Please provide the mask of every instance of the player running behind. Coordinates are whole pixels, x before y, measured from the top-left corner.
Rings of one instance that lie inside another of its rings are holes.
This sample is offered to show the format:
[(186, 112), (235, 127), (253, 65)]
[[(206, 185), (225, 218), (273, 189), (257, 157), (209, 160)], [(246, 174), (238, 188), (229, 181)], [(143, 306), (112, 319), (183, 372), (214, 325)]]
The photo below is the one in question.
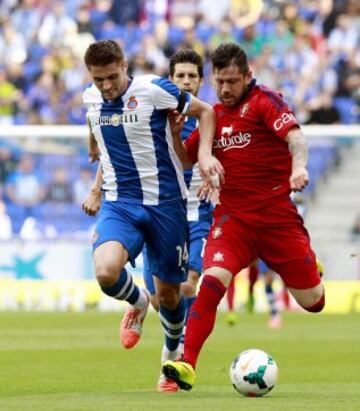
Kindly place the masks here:
[[(247, 56), (240, 46), (234, 43), (227, 43), (219, 46), (211, 55), (215, 85), (220, 103), (215, 105), (216, 121), (216, 132), (212, 144), (213, 153), (224, 166), (226, 179), (221, 185), (220, 202), (214, 213), (214, 222), (206, 245), (203, 265), (204, 277), (196, 300), (190, 312), (185, 340), (183, 361), (166, 361), (163, 365), (164, 374), (178, 383), (180, 388), (190, 391), (195, 381), (195, 368), (200, 350), (213, 329), (218, 305), (224, 295), (232, 277), (259, 257), (263, 259), (269, 267), (278, 273), (300, 306), (311, 312), (319, 312), (324, 308), (325, 302), (324, 288), (317, 268), (315, 254), (311, 248), (309, 235), (300, 216), (290, 198), (290, 191), (301, 191), (308, 183), (308, 173), (306, 169), (308, 153), (306, 139), (290, 109), (279, 94), (256, 82), (248, 65)], [(196, 133), (185, 142), (192, 162), (196, 163), (197, 137)]]
[[(184, 321), (186, 304), (180, 293), (180, 283), (186, 279), (187, 269), (186, 253), (188, 230), (184, 198), (188, 195), (180, 163), (175, 153), (167, 119), (167, 111), (174, 109), (184, 114), (198, 118), (201, 132), (207, 142), (214, 137), (214, 113), (209, 105), (183, 91), (166, 79), (153, 75), (140, 76), (133, 79), (126, 76), (127, 62), (119, 45), (111, 40), (94, 42), (87, 49), (84, 59), (94, 83), (85, 90), (83, 98), (87, 108), (87, 117), (91, 133), (96, 139), (100, 152), (101, 169), (97, 174), (103, 181), (104, 200), (99, 215), (93, 239), (93, 254), (96, 277), (103, 292), (116, 299), (127, 301), (130, 305), (121, 324), (121, 342), (125, 348), (132, 348), (141, 336), (142, 324), (148, 308), (149, 300), (148, 293), (134, 283), (131, 275), (124, 267), (129, 260), (132, 264), (146, 243), (150, 263), (159, 280), (157, 290), (161, 315), (167, 321), (163, 323), (165, 335), (180, 333)], [(204, 175), (209, 177), (211, 173), (223, 171), (219, 162), (203, 149), (202, 157)]]

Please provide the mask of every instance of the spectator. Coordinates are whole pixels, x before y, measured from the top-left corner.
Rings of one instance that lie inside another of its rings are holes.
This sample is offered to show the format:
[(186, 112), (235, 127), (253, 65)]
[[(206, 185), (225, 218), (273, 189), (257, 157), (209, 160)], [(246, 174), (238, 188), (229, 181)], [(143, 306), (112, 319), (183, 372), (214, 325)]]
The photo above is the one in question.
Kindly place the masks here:
[(37, 206), (43, 199), (45, 195), (45, 189), (39, 177), (34, 170), (34, 161), (31, 155), (25, 154), (20, 160), (15, 171), (10, 174), (6, 183), (6, 193), (11, 202), (17, 205), (24, 206), (26, 215), (32, 215), (33, 211), (33, 207)]
[(218, 31), (213, 34), (210, 39), (209, 48), (211, 52), (213, 50), (222, 43), (232, 42), (236, 42), (236, 38), (233, 34), (233, 28), (232, 23), (230, 19), (226, 17), (220, 23)]
[(203, 60), (205, 57), (205, 48), (203, 43), (197, 39), (196, 34), (194, 28), (189, 28), (185, 30), (184, 34), (184, 38), (182, 42), (180, 43), (179, 48), (186, 49), (192, 49), (198, 53), (201, 57)]
[(20, 99), (22, 94), (7, 78), (5, 70), (0, 68), (0, 124), (11, 124), (14, 122), (14, 118), (16, 111), (16, 104)]
[(132, 57), (129, 62), (129, 66), (128, 71), (131, 76), (135, 77), (140, 75), (149, 74), (154, 72), (154, 67), (153, 63), (149, 62), (146, 58), (144, 51), (141, 50), (136, 53)]
[(86, 167), (82, 167), (80, 171), (80, 174), (79, 179), (76, 180), (74, 184), (73, 190), (75, 203), (80, 206), (81, 206), (84, 200), (88, 195), (93, 184), (93, 174), (90, 168)]
[(0, 63), (7, 63), (5, 64), (14, 63), (24, 63), (27, 57), (27, 50), (25, 41), (21, 34), (16, 31), (16, 30), (10, 21), (6, 21), (2, 23), (2, 32), (0, 36)]
[(197, 10), (200, 15), (206, 22), (208, 24), (213, 27), (217, 27), (224, 18), (228, 15), (231, 1), (229, 0), (216, 1), (212, 0), (199, 0), (198, 3)]
[(0, 188), (5, 183), (8, 177), (14, 170), (16, 166), (16, 160), (10, 148), (4, 145), (5, 146), (0, 146)]
[(237, 0), (232, 0), (230, 3), (230, 8), (229, 15), (237, 28), (244, 28), (257, 22), (260, 16), (264, 6), (263, 0), (253, 0), (249, 1)]
[(27, 45), (31, 45), (36, 39), (37, 32), (41, 22), (41, 15), (40, 11), (36, 6), (36, 0), (20, 0), (19, 3), (18, 8), (16, 8), (11, 16), (11, 20), (14, 27), (17, 33), (21, 34)]
[(78, 28), (75, 20), (65, 14), (65, 8), (63, 2), (58, 0), (55, 0), (52, 4), (52, 8), (50, 12), (46, 15), (39, 29), (38, 38), (41, 45), (46, 46), (54, 46), (61, 43), (65, 34), (72, 28)]
[(157, 44), (153, 35), (145, 35), (142, 39), (142, 45), (141, 47), (145, 54), (146, 60), (154, 66), (155, 74), (161, 75), (165, 75), (167, 73), (168, 65), (168, 60), (165, 55), (163, 51)]
[(351, 232), (353, 234), (354, 238), (360, 238), (360, 213), (359, 213), (356, 218), (353, 226)]
[(359, 35), (357, 30), (350, 16), (345, 14), (341, 14), (336, 21), (336, 26), (330, 33), (328, 41), (328, 46), (331, 53), (335, 61), (339, 60), (343, 57), (347, 57), (352, 55), (356, 48), (358, 41)]
[[(360, 94), (358, 90), (360, 63), (357, 47), (359, 40), (358, 27), (359, 21), (358, 0), (334, 0), (304, 1), (225, 0), (221, 1), (201, 0), (76, 0), (68, 1), (52, 0), (1, 0), (0, 5), (0, 70), (5, 70), (7, 82), (18, 92), (0, 95), (0, 123), (13, 124), (27, 124), (37, 121), (41, 124), (66, 120), (70, 111), (75, 110), (76, 119), (78, 112), (72, 96), (90, 80), (84, 68), (79, 66), (77, 57), (82, 55), (85, 48), (97, 38), (114, 38), (125, 47), (131, 63), (131, 71), (135, 73), (154, 72), (166, 75), (167, 60), (178, 47), (191, 47), (205, 58), (205, 71), (203, 95), (209, 96), (209, 102), (213, 102), (214, 96), (210, 83), (211, 79), (206, 58), (213, 47), (224, 41), (239, 41), (247, 51), (254, 67), (258, 67), (263, 79), (270, 73), (270, 82), (285, 95), (300, 118), (307, 102), (323, 92), (323, 86), (318, 88), (304, 80), (313, 72), (315, 81), (322, 83), (329, 76), (322, 71), (336, 70), (336, 90), (331, 89), (335, 105), (341, 114), (341, 123), (356, 123), (359, 110)], [(57, 77), (65, 80), (65, 98), (50, 98), (53, 92), (57, 93)], [(327, 67), (314, 65), (319, 60), (330, 61)], [(13, 101), (17, 94), (24, 97)], [(54, 105), (63, 106), (58, 111)], [(40, 83), (34, 85), (40, 77)]]
[(54, 172), (49, 185), (47, 189), (47, 193), (46, 200), (50, 202), (57, 203), (71, 203), (73, 200), (73, 194), (67, 171), (64, 167), (57, 167)]
[(249, 57), (251, 59), (253, 59), (261, 54), (263, 47), (266, 42), (262, 35), (256, 31), (256, 25), (250, 25), (245, 28), (241, 42), (242, 47)]
[(91, 15), (89, 7), (85, 4), (81, 5), (77, 12), (76, 17), (76, 21), (79, 33), (88, 33), (92, 34), (94, 31), (94, 26), (91, 20)]
[(326, 125), (340, 123), (340, 115), (338, 109), (334, 105), (332, 95), (329, 93), (325, 92), (320, 95), (314, 100), (310, 109), (310, 114), (309, 118), (306, 123), (309, 124), (322, 124)]
[(7, 215), (6, 211), (6, 207), (5, 203), (1, 200), (0, 201), (0, 240), (9, 240), (12, 236), (12, 226), (10, 217)]
[(119, 25), (126, 25), (130, 23), (135, 23), (135, 24), (139, 23), (140, 19), (141, 5), (141, 0), (113, 0), (111, 9), (110, 10), (110, 16), (115, 23)]

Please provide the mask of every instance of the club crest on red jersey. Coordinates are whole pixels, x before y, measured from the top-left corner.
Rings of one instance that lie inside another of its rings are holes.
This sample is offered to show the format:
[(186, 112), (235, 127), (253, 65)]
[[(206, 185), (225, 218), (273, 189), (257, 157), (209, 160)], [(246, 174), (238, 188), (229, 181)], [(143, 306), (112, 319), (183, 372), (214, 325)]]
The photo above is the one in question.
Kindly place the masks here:
[(249, 108), (249, 103), (245, 103), (240, 110), (240, 117), (244, 117), (247, 112), (248, 112)]
[(138, 103), (135, 96), (131, 96), (128, 101), (127, 106), (128, 109), (132, 109), (132, 110), (136, 108), (138, 104)]
[(215, 239), (221, 236), (222, 235), (222, 231), (221, 227), (218, 226), (217, 228), (216, 226), (212, 232), (212, 237)]

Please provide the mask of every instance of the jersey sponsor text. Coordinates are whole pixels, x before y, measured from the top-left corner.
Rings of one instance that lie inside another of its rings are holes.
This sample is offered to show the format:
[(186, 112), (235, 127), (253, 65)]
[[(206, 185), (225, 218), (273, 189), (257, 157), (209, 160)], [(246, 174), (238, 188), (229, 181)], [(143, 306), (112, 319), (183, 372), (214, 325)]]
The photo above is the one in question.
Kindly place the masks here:
[(292, 121), (295, 122), (296, 122), (296, 120), (293, 114), (285, 112), (285, 113), (282, 114), (281, 117), (276, 120), (275, 121), (273, 125), (274, 125), (274, 129), (277, 131), (281, 130), (283, 127), (285, 125)]

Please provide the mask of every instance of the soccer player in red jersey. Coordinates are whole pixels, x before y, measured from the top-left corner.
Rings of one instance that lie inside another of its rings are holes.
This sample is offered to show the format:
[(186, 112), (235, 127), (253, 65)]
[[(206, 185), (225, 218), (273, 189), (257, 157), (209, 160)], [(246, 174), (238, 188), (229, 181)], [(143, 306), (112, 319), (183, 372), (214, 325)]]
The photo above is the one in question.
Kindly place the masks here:
[[(195, 382), (195, 366), (202, 346), (212, 331), (215, 321), (217, 308), (232, 278), (242, 269), (250, 265), (255, 259), (260, 258), (273, 270), (279, 274), (298, 303), (308, 312), (320, 312), (325, 306), (324, 286), (321, 281), (314, 253), (310, 245), (309, 235), (297, 210), (290, 198), (290, 191), (301, 191), (308, 183), (308, 173), (306, 169), (308, 153), (306, 139), (291, 110), (279, 94), (262, 85), (257, 84), (249, 68), (246, 54), (237, 44), (227, 43), (219, 46), (211, 55), (216, 90), (220, 102), (214, 106), (216, 114), (216, 133), (212, 145), (212, 152), (225, 169), (225, 178), (220, 187), (220, 203), (214, 211), (214, 222), (206, 245), (203, 263), (204, 277), (196, 300), (191, 310), (186, 333), (183, 361), (168, 361), (163, 364), (163, 372), (183, 389), (190, 390)], [(196, 161), (200, 136), (195, 134), (186, 141), (187, 153), (192, 162)], [(206, 152), (206, 142), (201, 138), (199, 156)]]

